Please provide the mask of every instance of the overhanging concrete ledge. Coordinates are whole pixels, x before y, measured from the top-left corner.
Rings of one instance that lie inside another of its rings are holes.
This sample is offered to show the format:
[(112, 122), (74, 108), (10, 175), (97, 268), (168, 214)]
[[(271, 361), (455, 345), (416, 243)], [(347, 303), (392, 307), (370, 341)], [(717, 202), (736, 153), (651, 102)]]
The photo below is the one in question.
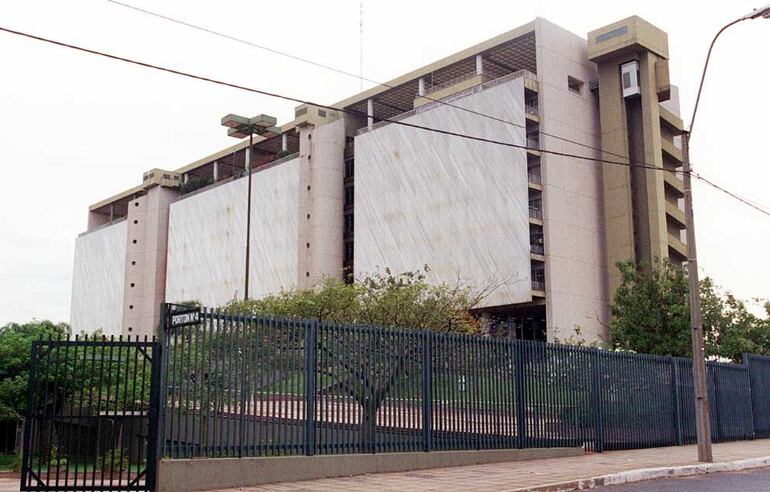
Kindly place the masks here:
[(273, 483), (365, 474), (472, 465), (476, 464), (519, 461), (578, 456), (584, 454), (583, 447), (569, 448), (547, 448), (465, 451), (447, 451), (369, 454), (235, 458), (167, 459), (161, 460), (158, 472), (158, 490), (164, 492), (178, 492), (259, 485)]

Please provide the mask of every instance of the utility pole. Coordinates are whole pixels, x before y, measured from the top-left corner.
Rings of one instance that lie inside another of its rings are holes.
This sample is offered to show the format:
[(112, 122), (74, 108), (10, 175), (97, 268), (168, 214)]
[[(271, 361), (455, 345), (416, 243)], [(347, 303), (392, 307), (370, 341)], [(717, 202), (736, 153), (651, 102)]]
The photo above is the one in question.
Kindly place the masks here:
[(709, 403), (706, 373), (704, 339), (700, 301), (699, 283), (693, 214), (691, 180), (691, 174), (689, 158), (689, 132), (685, 130), (681, 133), (682, 143), (682, 153), (684, 193), (687, 246), (687, 271), (689, 287), (689, 300), (693, 362), (692, 369), (695, 402), (696, 429), (698, 448), (698, 461), (703, 462), (713, 462)]
[(770, 18), (770, 5), (766, 5), (728, 23), (719, 30), (710, 44), (703, 70), (689, 128), (682, 131), (682, 158), (687, 246), (687, 268), (689, 288), (689, 301), (693, 360), (692, 373), (694, 390), (698, 459), (702, 462), (713, 462), (710, 416), (705, 358), (705, 349), (700, 298), (692, 198), (691, 171), (689, 155), (689, 142), (695, 119), (712, 50), (717, 39), (726, 29), (742, 21), (760, 18)]

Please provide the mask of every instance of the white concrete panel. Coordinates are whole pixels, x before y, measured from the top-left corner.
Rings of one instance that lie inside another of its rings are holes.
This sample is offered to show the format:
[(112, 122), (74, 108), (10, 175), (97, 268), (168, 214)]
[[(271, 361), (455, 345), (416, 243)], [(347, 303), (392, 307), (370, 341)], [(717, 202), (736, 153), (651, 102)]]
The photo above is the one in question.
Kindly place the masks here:
[[(589, 340), (605, 338), (609, 315), (606, 276), (607, 269), (604, 247), (605, 236), (603, 202), (602, 167), (599, 163), (545, 154), (541, 157), (541, 171), (544, 190), (544, 218), (548, 340), (567, 339), (575, 335), (575, 326), (580, 328), (582, 338)], [(600, 158), (599, 152), (590, 148), (601, 148), (598, 105), (588, 88), (590, 81), (597, 79), (595, 64), (587, 60), (585, 40), (543, 19), (537, 19), (536, 24), (539, 90), (540, 130), (549, 134), (563, 136), (581, 144), (577, 145), (543, 135), (541, 141), (547, 149)], [(567, 79), (571, 76), (584, 82), (581, 94), (575, 94), (568, 89)]]
[[(173, 203), (170, 207), (166, 283), (166, 301), (171, 302), (197, 300), (208, 306), (220, 306), (235, 298), (243, 297), (244, 285), (247, 178), (242, 178)], [(297, 277), (297, 241), (298, 159), (293, 159), (276, 166), (254, 173), (252, 177), (252, 210), (249, 294), (253, 299), (295, 286)]]
[(91, 333), (99, 329), (106, 335), (121, 335), (121, 326), (126, 246), (126, 221), (100, 228), (80, 235), (76, 238), (70, 322), (74, 335), (83, 332)]
[[(355, 145), (355, 242), (354, 263), (357, 276), (386, 266), (397, 272), (430, 266), (429, 281), (454, 283), (459, 276), (480, 287), (496, 282), (505, 282), (484, 301), (485, 306), (531, 301), (527, 174), (525, 152), (520, 149), (491, 144), (390, 124), (356, 137)], [(508, 125), (448, 106), (433, 103), (433, 107), (403, 120), (409, 123), (523, 145), (525, 140), (524, 99), (523, 79), (516, 78), (451, 102), (456, 105), (498, 117), (522, 126)]]

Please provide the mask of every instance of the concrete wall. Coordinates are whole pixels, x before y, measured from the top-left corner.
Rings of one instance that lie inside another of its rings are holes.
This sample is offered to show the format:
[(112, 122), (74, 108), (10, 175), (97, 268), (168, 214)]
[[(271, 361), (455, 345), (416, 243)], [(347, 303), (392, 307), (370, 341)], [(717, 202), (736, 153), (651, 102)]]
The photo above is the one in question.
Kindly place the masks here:
[(465, 466), (478, 464), (572, 457), (584, 455), (582, 447), (569, 448), (546, 448), (490, 450), (414, 452), (373, 454), (326, 455), (312, 456), (292, 456), (256, 458), (165, 459), (160, 462), (158, 470), (158, 490), (165, 492), (182, 492), (197, 490), (223, 489), (293, 481), (377, 473), (382, 473), (445, 467)]
[[(243, 298), (244, 292), (245, 242), (247, 181), (245, 177), (174, 202), (170, 207), (166, 285), (166, 300), (170, 302), (197, 300), (208, 306), (219, 306), (235, 298)], [(252, 177), (252, 203), (251, 246), (249, 293), (253, 299), (296, 285), (297, 278), (298, 238), (297, 209), (299, 174), (299, 159), (293, 159), (254, 173)]]
[[(429, 282), (455, 283), (459, 276), (471, 279), (478, 288), (493, 282), (506, 282), (485, 300), (484, 305), (500, 305), (531, 301), (531, 295), (526, 155), (523, 150), (468, 140), (390, 124), (356, 137), (355, 202), (355, 245), (354, 260), (356, 275), (387, 266), (397, 272), (430, 266)], [(454, 101), (458, 105), (507, 120), (523, 126), (518, 127), (501, 123), (447, 106), (436, 106), (403, 120), (410, 123), (524, 145), (524, 89), (521, 77)]]
[(123, 221), (79, 235), (76, 241), (73, 274), (72, 296), (70, 322), (74, 333), (86, 332), (90, 333), (101, 328), (106, 335), (121, 335), (121, 318), (123, 298), (124, 274), (127, 228)]
[(129, 336), (151, 336), (155, 334), (160, 314), (160, 305), (165, 299), (167, 245), (169, 214), (169, 206), (178, 196), (178, 192), (174, 189), (156, 186), (149, 189), (147, 194), (130, 201), (128, 205), (124, 290), (122, 310), (122, 334)]
[[(606, 336), (605, 327), (608, 319), (607, 268), (604, 239), (602, 164), (543, 153), (541, 160), (543, 194), (548, 340), (563, 339), (575, 336), (574, 328), (579, 326), (582, 338), (589, 340)], [(563, 137), (596, 148), (601, 147), (597, 98), (589, 91), (589, 83), (597, 79), (596, 66), (587, 60), (586, 40), (542, 19), (536, 21), (536, 39), (541, 143), (546, 149), (600, 158), (598, 151), (547, 136), (543, 132)], [(579, 95), (568, 89), (569, 76), (584, 82)]]
[(345, 126), (343, 118), (317, 128), (310, 125), (300, 128), (299, 185), (297, 209), (299, 228), (298, 274), (297, 285), (304, 288), (310, 288), (324, 277), (341, 278), (343, 265), (343, 243), (344, 165)]

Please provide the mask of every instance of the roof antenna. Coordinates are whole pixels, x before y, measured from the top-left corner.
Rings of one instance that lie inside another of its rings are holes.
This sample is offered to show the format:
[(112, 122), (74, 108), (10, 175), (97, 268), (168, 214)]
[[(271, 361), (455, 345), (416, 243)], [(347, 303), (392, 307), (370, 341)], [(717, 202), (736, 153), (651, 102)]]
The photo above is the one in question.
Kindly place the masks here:
[(360, 60), (359, 59), (360, 69), (360, 91), (363, 91), (363, 1), (360, 2), (359, 22)]

